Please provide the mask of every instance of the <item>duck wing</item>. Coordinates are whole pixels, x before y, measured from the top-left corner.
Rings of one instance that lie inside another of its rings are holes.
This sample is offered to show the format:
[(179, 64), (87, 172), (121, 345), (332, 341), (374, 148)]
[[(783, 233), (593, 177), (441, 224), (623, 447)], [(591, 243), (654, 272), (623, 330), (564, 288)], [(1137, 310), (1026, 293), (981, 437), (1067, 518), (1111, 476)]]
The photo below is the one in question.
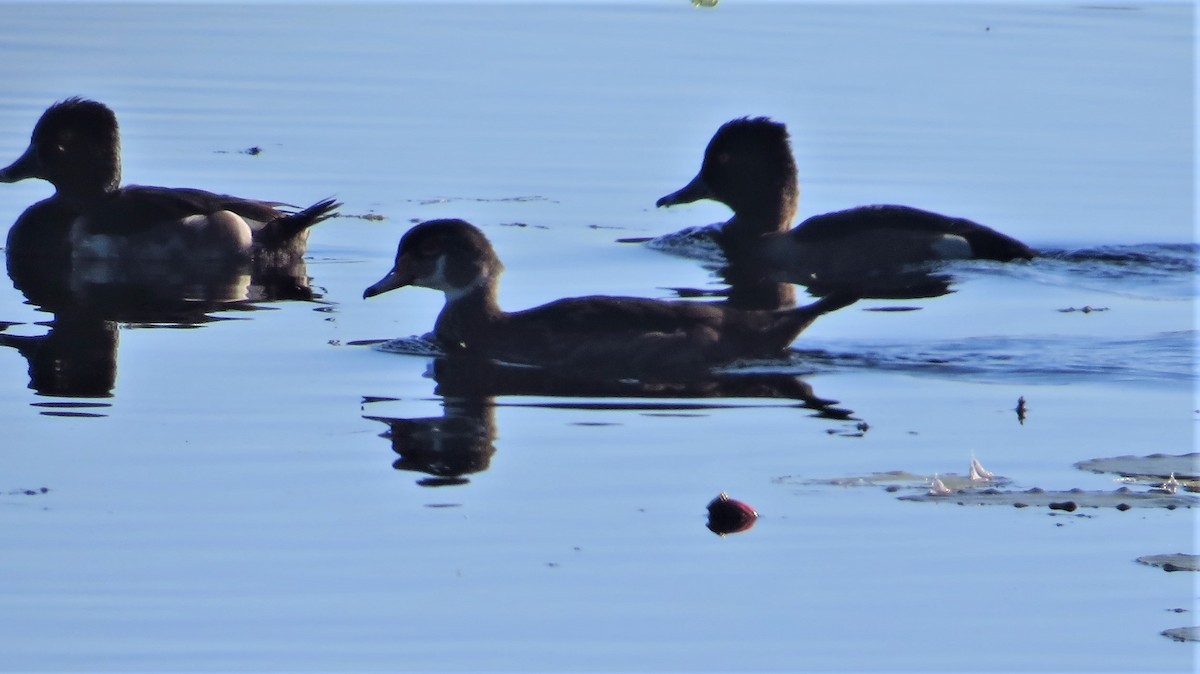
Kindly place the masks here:
[(508, 314), (502, 330), (503, 342), (495, 344), (497, 356), (503, 359), (510, 353), (514, 362), (536, 360), (554, 367), (592, 371), (613, 376), (671, 375), (706, 372), (713, 366), (746, 357), (768, 357), (778, 355), (819, 316), (855, 302), (858, 297), (840, 294), (827, 296), (808, 306), (776, 311), (745, 311), (714, 303), (619, 297), (586, 297), (561, 300), (529, 310)]
[(544, 365), (555, 368), (586, 371), (595, 375), (617, 377), (688, 372), (711, 365), (708, 355), (719, 340), (727, 309), (710, 303), (665, 301), (642, 298), (594, 296), (559, 300), (535, 308), (506, 315), (493, 351), (499, 359)]
[(1016, 259), (1031, 259), (1036, 255), (1035, 251), (1020, 241), (971, 220), (947, 216), (911, 207), (898, 205), (869, 205), (813, 216), (805, 220), (788, 233), (797, 243), (814, 244), (827, 243), (840, 239), (864, 234), (873, 230), (885, 230), (895, 233), (909, 233), (930, 238), (948, 235), (959, 236), (967, 241), (975, 258), (1009, 261)]
[(336, 215), (336, 210), (341, 204), (333, 199), (325, 199), (303, 209), (281, 202), (248, 199), (191, 188), (172, 188), (152, 186), (130, 185), (115, 191), (99, 207), (88, 213), (89, 229), (98, 232), (114, 231), (129, 234), (193, 216), (204, 216), (223, 211), (233, 212), (244, 220), (250, 228), (256, 245), (262, 248), (277, 247), (293, 240), (313, 225)]
[(210, 215), (222, 211), (231, 211), (242, 217), (252, 228), (259, 228), (264, 224), (287, 214), (277, 208), (286, 204), (243, 199), (192, 188), (171, 188), (150, 186), (130, 185), (113, 192), (98, 206), (87, 213), (89, 228), (94, 231), (132, 233), (189, 217)]

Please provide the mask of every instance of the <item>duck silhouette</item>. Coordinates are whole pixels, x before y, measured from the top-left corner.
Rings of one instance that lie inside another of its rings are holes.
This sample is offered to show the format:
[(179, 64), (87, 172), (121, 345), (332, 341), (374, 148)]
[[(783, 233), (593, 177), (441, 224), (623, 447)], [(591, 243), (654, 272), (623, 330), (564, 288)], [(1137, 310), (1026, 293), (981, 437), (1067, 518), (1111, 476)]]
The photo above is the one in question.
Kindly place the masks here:
[(339, 203), (328, 198), (301, 210), (278, 202), (247, 199), (195, 189), (130, 185), (121, 188), (120, 138), (116, 115), (103, 103), (71, 97), (49, 107), (35, 125), (28, 149), (13, 163), (0, 171), (0, 182), (14, 182), (30, 178), (45, 179), (55, 187), (55, 195), (28, 208), (10, 230), (7, 241), (8, 254), (61, 256), (66, 251), (72, 259), (127, 260), (223, 260), (277, 257), (294, 258), (304, 253), (309, 227), (334, 216)]
[(704, 371), (740, 359), (778, 357), (817, 317), (856, 302), (855, 294), (833, 294), (807, 306), (777, 310), (744, 310), (713, 303), (612, 296), (593, 296), (563, 299), (519, 312), (504, 312), (497, 303), (497, 286), (503, 266), (489, 241), (479, 229), (462, 220), (432, 220), (413, 227), (400, 240), (394, 267), (385, 277), (364, 291), (364, 299), (408, 285), (441, 290), (447, 300), (437, 319), (432, 336), (447, 354), (471, 355), (511, 363), (588, 372), (592, 376), (617, 378)]
[(1036, 251), (1017, 240), (974, 221), (900, 205), (868, 205), (810, 217), (793, 228), (799, 193), (796, 167), (785, 125), (763, 117), (730, 120), (719, 128), (707, 146), (699, 173), (684, 187), (659, 199), (656, 206), (667, 207), (711, 198), (732, 208), (734, 215), (711, 234), (732, 268), (752, 269), (773, 279), (805, 285), (818, 294), (841, 288), (857, 288), (865, 297), (911, 297), (942, 294), (948, 285), (944, 278), (922, 272), (920, 264), (952, 259), (1030, 260)]

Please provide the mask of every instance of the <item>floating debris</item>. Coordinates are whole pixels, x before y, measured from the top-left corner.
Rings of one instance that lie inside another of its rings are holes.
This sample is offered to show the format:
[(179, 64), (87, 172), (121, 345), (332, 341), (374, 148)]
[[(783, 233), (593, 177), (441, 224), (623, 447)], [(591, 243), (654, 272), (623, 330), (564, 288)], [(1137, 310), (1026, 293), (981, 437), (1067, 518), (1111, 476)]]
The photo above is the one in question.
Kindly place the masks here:
[(758, 516), (757, 512), (747, 504), (730, 498), (726, 492), (722, 492), (707, 505), (709, 517), (707, 525), (710, 530), (720, 536), (746, 531), (752, 527)]
[(1080, 308), (1070, 307), (1057, 310), (1061, 313), (1072, 313), (1077, 312), (1087, 314), (1095, 312), (1100, 312), (1109, 311), (1109, 307), (1093, 307), (1086, 305)]
[(1164, 630), (1161, 634), (1176, 641), (1187, 642), (1193, 642), (1200, 641), (1200, 627), (1191, 626), (1189, 627), (1183, 627)]
[(250, 156), (257, 156), (263, 152), (263, 148), (259, 146), (252, 146), (247, 148), (234, 151), (222, 150), (215, 150), (214, 153), (219, 154), (242, 154)]
[[(900, 470), (877, 472), (859, 476), (805, 480), (800, 483), (816, 485), (851, 486), (885, 486), (890, 491), (897, 491), (906, 487), (914, 489), (932, 489), (936, 482), (951, 493), (955, 490), (977, 488), (980, 484), (982, 475), (961, 475), (953, 473), (929, 475), (922, 475)], [(996, 475), (984, 469), (986, 484), (993, 486), (1002, 486), (1011, 482), (1008, 478)], [(790, 476), (775, 478), (775, 483), (787, 483), (797, 481)], [(979, 469), (983, 467), (975, 462)]]
[(972, 456), (969, 467), (969, 479), (973, 482), (991, 482), (994, 474), (984, 468), (977, 458)]
[(32, 489), (28, 488), (11, 490), (7, 492), (7, 495), (16, 495), (33, 496), (47, 494), (50, 490), (46, 487), (39, 487), (41, 488)]
[(409, 337), (397, 338), (372, 344), (373, 348), (380, 351), (405, 355), (433, 357), (437, 357), (445, 355), (438, 344), (430, 338), (423, 336), (413, 336)]
[(348, 214), (342, 213), (338, 215), (338, 217), (350, 219), (357, 219), (374, 222), (387, 220), (385, 216), (381, 214), (373, 212), (369, 212), (364, 214)]
[(954, 492), (945, 485), (941, 479), (936, 474), (933, 478), (932, 483), (928, 492), (928, 495), (933, 496), (946, 496), (951, 494)]
[(1182, 553), (1147, 555), (1135, 559), (1138, 563), (1161, 568), (1165, 571), (1171, 572), (1182, 571), (1200, 571), (1200, 556)]
[(1018, 400), (1017, 405), (1015, 409), (1019, 423), (1023, 425), (1026, 418), (1027, 407), (1025, 398), (1022, 395)]
[(1070, 512), (1080, 508), (1097, 508), (1112, 507), (1123, 511), (1133, 508), (1165, 508), (1170, 510), (1200, 506), (1200, 500), (1188, 496), (1145, 492), (1135, 492), (1126, 487), (1122, 487), (1112, 492), (1086, 491), (1079, 489), (1049, 491), (1038, 488), (1021, 491), (1005, 491), (993, 488), (983, 489), (958, 489), (947, 495), (922, 494), (900, 496), (900, 500), (924, 502), (942, 502), (951, 501), (959, 505), (1003, 505), (1021, 508), (1039, 506)]
[(1200, 452), (1180, 455), (1169, 455), (1158, 453), (1140, 457), (1130, 455), (1107, 458), (1091, 459), (1074, 464), (1078, 469), (1099, 473), (1111, 473), (1125, 478), (1127, 482), (1141, 482), (1154, 484), (1158, 489), (1175, 493), (1181, 488), (1185, 491), (1194, 492), (1200, 491)]
[(1174, 473), (1172, 473), (1167, 481), (1163, 483), (1158, 489), (1164, 493), (1175, 494), (1178, 490), (1180, 484), (1176, 479)]

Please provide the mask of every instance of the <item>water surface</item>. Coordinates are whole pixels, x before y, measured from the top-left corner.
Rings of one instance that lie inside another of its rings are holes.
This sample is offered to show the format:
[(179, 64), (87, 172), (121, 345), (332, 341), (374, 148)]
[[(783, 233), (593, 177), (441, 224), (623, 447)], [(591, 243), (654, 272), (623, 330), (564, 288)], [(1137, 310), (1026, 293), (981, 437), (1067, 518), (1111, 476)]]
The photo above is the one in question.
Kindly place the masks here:
[[(970, 507), (900, 501), (925, 487), (835, 486), (818, 481), (898, 469), (921, 475), (963, 473), (973, 455), (1016, 488), (1111, 490), (1128, 483), (1073, 466), (1089, 458), (1194, 452), (1195, 270), (1193, 170), (1193, 9), (1188, 5), (723, 3), (709, 11), (672, 3), (391, 3), (351, 5), (7, 4), (0, 53), (0, 162), (19, 156), (42, 109), (71, 94), (103, 99), (120, 115), (127, 182), (195, 187), (304, 204), (336, 194), (348, 215), (314, 230), (305, 269), (281, 281), (238, 276), (179, 305), (96, 296), (90, 313), (55, 316), (9, 283), (0, 287), (0, 408), (6, 433), (0, 475), (2, 668), (32, 670), (682, 670), (1192, 671), (1196, 649), (1160, 632), (1196, 624), (1194, 579), (1135, 562), (1148, 554), (1196, 553), (1193, 510)], [(484, 228), (507, 264), (500, 301), (512, 309), (588, 292), (669, 298), (671, 288), (720, 289), (704, 264), (615, 239), (657, 235), (729, 217), (718, 204), (654, 210), (654, 201), (695, 175), (705, 143), (720, 123), (739, 115), (769, 115), (789, 124), (802, 180), (801, 217), (866, 203), (902, 203), (974, 218), (1047, 252), (1031, 265), (967, 264), (952, 267), (955, 292), (937, 299), (865, 302), (817, 321), (787, 362), (744, 364), (704, 389), (562, 391), (524, 377), (484, 403), (462, 400), (464, 381), (430, 368), (430, 359), (357, 345), (428, 332), (442, 301), (433, 291), (404, 290), (363, 302), (360, 292), (388, 269), (398, 236), (415, 220), (461, 216)], [(705, 528), (705, 505), (723, 490), (761, 513), (752, 530), (720, 539)], [(11, 223), (48, 185), (0, 185), (0, 221)], [(37, 377), (37, 353), (79, 366), (80, 381)]]

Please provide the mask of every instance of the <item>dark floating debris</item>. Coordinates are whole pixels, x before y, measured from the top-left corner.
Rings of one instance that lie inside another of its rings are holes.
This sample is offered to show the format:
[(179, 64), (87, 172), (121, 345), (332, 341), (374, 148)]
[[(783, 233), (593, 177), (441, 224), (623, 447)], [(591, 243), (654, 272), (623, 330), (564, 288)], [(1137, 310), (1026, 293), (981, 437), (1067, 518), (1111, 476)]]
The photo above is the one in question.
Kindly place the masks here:
[(46, 486), (34, 489), (28, 488), (22, 489), (10, 490), (7, 495), (18, 495), (33, 496), (47, 494), (50, 490)]
[(1112, 507), (1123, 511), (1133, 508), (1163, 508), (1170, 509), (1198, 507), (1200, 501), (1192, 497), (1165, 493), (1145, 492), (1135, 492), (1126, 487), (1122, 487), (1112, 492), (1086, 491), (1078, 489), (1062, 491), (1049, 491), (1038, 488), (1021, 491), (1005, 491), (992, 488), (979, 490), (969, 489), (950, 490), (946, 493), (932, 493), (900, 496), (900, 500), (923, 502), (953, 502), (959, 505), (1002, 505), (1018, 507), (1040, 506), (1070, 512), (1078, 508), (1097, 508)]
[(217, 154), (242, 154), (250, 156), (257, 156), (263, 152), (263, 148), (259, 146), (252, 146), (247, 148), (234, 151), (222, 150), (217, 150), (213, 152)]
[(1070, 313), (1077, 312), (1087, 314), (1095, 312), (1100, 312), (1109, 311), (1109, 307), (1093, 307), (1086, 305), (1080, 308), (1070, 307), (1057, 310), (1061, 313)]
[(360, 220), (376, 222), (386, 220), (386, 216), (373, 212), (369, 212), (364, 214), (352, 214), (340, 213), (338, 217), (350, 219), (360, 219)]
[(746, 531), (753, 526), (758, 516), (756, 511), (746, 503), (732, 499), (723, 491), (707, 505), (709, 517), (707, 525), (710, 530), (720, 536)]
[(1195, 642), (1200, 641), (1200, 627), (1191, 626), (1189, 627), (1172, 628), (1163, 631), (1161, 634), (1176, 641), (1185, 642)]
[(1022, 426), (1026, 418), (1027, 407), (1025, 398), (1022, 395), (1018, 400), (1015, 410), (1019, 422)]
[(1200, 571), (1200, 556), (1182, 553), (1147, 555), (1135, 559), (1138, 563), (1161, 568), (1165, 571), (1171, 572), (1182, 571)]

